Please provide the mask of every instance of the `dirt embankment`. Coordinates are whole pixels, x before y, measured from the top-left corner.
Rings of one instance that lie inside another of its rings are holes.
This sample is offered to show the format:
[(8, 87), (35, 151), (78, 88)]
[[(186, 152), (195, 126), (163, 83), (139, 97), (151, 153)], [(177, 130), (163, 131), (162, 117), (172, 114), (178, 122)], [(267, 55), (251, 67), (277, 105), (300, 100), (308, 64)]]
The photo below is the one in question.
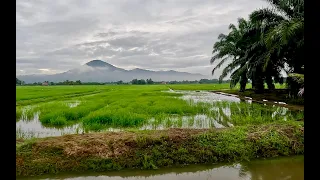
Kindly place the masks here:
[(46, 138), (28, 142), (24, 142), (17, 144), (16, 159), (16, 170), (17, 176), (23, 176), (38, 175), (48, 173), (79, 171), (95, 171), (118, 170), (124, 168), (136, 168), (149, 169), (167, 166), (192, 164), (199, 163), (209, 163), (231, 161), (245, 160), (262, 157), (272, 157), (282, 155), (286, 155), (303, 154), (304, 150), (304, 128), (300, 125), (269, 124), (261, 126), (236, 127), (228, 129), (216, 130), (173, 129), (160, 131), (118, 132), (98, 133), (79, 135), (67, 135), (59, 137)]

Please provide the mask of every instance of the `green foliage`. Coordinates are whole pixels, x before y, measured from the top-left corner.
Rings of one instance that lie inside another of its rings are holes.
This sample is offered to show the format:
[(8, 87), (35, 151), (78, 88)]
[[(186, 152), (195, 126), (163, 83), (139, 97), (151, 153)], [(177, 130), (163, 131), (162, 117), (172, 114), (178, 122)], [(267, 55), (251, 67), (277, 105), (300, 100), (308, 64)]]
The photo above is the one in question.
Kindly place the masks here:
[(304, 82), (304, 74), (292, 73), (291, 74), (290, 72), (289, 77), (291, 77), (300, 84), (303, 84)]
[[(238, 25), (231, 24), (229, 27), (230, 32), (227, 34), (220, 34), (217, 41), (213, 47), (213, 56), (209, 62), (213, 63), (220, 59), (220, 62), (214, 67), (213, 72), (227, 62), (230, 62), (224, 69), (220, 77), (220, 81), (229, 74), (231, 78), (230, 86), (232, 87), (239, 82), (241, 86), (240, 91), (244, 91), (248, 79), (252, 80), (252, 84), (257, 93), (262, 93), (264, 88), (264, 80), (267, 84), (269, 89), (274, 90), (274, 82), (282, 83), (283, 79), (281, 74), (281, 70), (285, 70), (285, 66), (289, 65), (289, 71), (285, 72), (301, 73), (304, 63), (303, 59), (304, 45), (304, 0), (283, 0), (281, 1), (267, 0), (273, 7), (273, 9), (267, 8), (257, 10), (251, 13), (248, 20), (241, 18), (238, 19)], [(296, 86), (292, 84), (288, 87), (291, 92), (297, 92)]]

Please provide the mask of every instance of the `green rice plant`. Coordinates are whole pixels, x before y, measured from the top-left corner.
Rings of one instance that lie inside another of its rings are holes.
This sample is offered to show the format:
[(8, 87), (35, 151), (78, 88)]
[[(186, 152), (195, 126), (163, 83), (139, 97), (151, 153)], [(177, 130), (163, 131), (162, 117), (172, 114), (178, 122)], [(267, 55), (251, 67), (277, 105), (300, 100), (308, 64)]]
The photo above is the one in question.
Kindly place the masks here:
[[(74, 123), (76, 123), (71, 121), (77, 121), (89, 114), (91, 112), (103, 107), (105, 104), (103, 100), (99, 100), (101, 101), (91, 102), (84, 102), (79, 105), (78, 106), (73, 108), (69, 108), (65, 103), (59, 102), (58, 102), (54, 104), (47, 104), (43, 106), (40, 107), (40, 109), (45, 112), (41, 112), (41, 114), (39, 118), (42, 123), (49, 125), (69, 125)], [(48, 111), (48, 106), (53, 106), (51, 105), (56, 105), (59, 107), (57, 108), (51, 108), (49, 112)]]
[(46, 114), (46, 115), (41, 117), (40, 122), (44, 124), (44, 125), (51, 126), (63, 126), (68, 124), (67, 120), (64, 116), (60, 116), (60, 114), (56, 112), (51, 112), (53, 113)]
[[(35, 113), (40, 112), (40, 121), (47, 126), (55, 124), (62, 124), (69, 125), (83, 121), (87, 128), (90, 124), (93, 129), (104, 129), (108, 127), (125, 127), (138, 128), (144, 125), (150, 124), (154, 127), (164, 126), (171, 127), (181, 127), (185, 120), (173, 120), (173, 117), (178, 119), (184, 116), (192, 119), (185, 123), (193, 125), (197, 122), (199, 126), (206, 125), (191, 117), (200, 114), (206, 115), (212, 120), (206, 123), (212, 124), (214, 120), (227, 127), (230, 122), (235, 125), (254, 124), (258, 124), (276, 121), (291, 121), (291, 120), (304, 117), (303, 113), (298, 114), (294, 114), (290, 111), (286, 112), (284, 116), (280, 110), (276, 114), (277, 107), (264, 106), (259, 104), (239, 103), (233, 103), (225, 101), (208, 103), (202, 102), (194, 103), (192, 100), (188, 102), (180, 98), (184, 93), (178, 93), (166, 92), (169, 88), (163, 85), (141, 86), (122, 86), (90, 87), (86, 90), (75, 86), (69, 89), (72, 92), (79, 93), (92, 91), (94, 89), (100, 92), (93, 95), (76, 96), (71, 98), (60, 97), (54, 91), (68, 91), (68, 88), (54, 88), (51, 93), (56, 94), (53, 96), (59, 98), (52, 101), (34, 104), (27, 114), (31, 120)], [(221, 88), (226, 85), (206, 84), (198, 85), (168, 85), (173, 89), (208, 89), (214, 86), (217, 89)], [(26, 88), (24, 93), (40, 93), (43, 91), (38, 89), (42, 87), (33, 87), (30, 89)], [(16, 113), (16, 118), (21, 117), (26, 106), (17, 106)], [(70, 108), (67, 103), (81, 101), (78, 106)], [(76, 92), (71, 89), (79, 88)], [(52, 90), (47, 90), (47, 94)], [(73, 94), (69, 93), (70, 97)]]
[(55, 117), (53, 120), (52, 118), (50, 124), (57, 126), (63, 126), (67, 124), (67, 119), (66, 118), (62, 116), (57, 116), (59, 117)]
[(22, 111), (23, 112), (21, 107), (16, 107), (16, 121), (17, 123), (20, 119), (22, 115)]
[(106, 109), (102, 109), (102, 110), (92, 112), (87, 116), (82, 119), (83, 125), (88, 128), (90, 128), (99, 129), (98, 125), (102, 127), (100, 128), (107, 127), (136, 127), (140, 126), (147, 120), (147, 116), (122, 110), (114, 111)]
[(19, 106), (17, 107), (16, 108), (16, 122), (17, 122), (21, 119), (27, 120), (31, 120), (34, 116), (36, 112), (35, 110), (34, 112), (34, 107), (30, 106), (27, 106), (23, 107)]

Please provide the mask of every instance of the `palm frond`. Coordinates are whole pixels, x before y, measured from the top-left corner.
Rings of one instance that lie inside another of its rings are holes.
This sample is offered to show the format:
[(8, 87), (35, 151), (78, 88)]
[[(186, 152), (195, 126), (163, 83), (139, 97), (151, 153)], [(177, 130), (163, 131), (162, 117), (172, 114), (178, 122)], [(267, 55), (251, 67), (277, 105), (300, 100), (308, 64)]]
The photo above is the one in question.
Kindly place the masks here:
[(266, 8), (264, 9), (260, 9), (253, 12), (249, 15), (250, 20), (254, 23), (265, 22), (279, 22), (285, 20), (285, 17), (284, 17), (280, 15), (274, 10)]
[(291, 74), (290, 72), (289, 77), (292, 77), (293, 80), (301, 84), (305, 83), (304, 82), (304, 74), (292, 73)]
[(227, 58), (224, 58), (214, 67), (212, 71), (212, 76), (214, 74), (215, 70), (221, 67), (225, 62), (225, 61), (229, 59), (229, 57), (225, 57)]

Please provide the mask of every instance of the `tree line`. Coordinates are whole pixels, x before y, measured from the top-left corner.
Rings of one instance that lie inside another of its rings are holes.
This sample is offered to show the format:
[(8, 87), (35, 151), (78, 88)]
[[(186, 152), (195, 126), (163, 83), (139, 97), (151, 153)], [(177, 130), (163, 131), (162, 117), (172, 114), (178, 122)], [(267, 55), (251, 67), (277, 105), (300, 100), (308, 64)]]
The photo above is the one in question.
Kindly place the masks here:
[(213, 50), (213, 56), (210, 60), (211, 64), (218, 63), (213, 69), (212, 74), (224, 64), (228, 63), (222, 72), (219, 78), (220, 82), (229, 74), (231, 79), (230, 86), (232, 89), (238, 82), (240, 85), (240, 91), (244, 91), (249, 79), (252, 83), (252, 86), (256, 93), (260, 93), (264, 92), (264, 83), (266, 83), (268, 89), (272, 90), (276, 89), (274, 83), (283, 83), (283, 76), (280, 72), (284, 71), (288, 76), (286, 82), (289, 91), (293, 98), (303, 86), (304, 70), (304, 60), (303, 56), (304, 50), (304, 0), (266, 0), (271, 4), (273, 8), (265, 8), (253, 11), (249, 16), (249, 19), (239, 18), (237, 25), (229, 24), (229, 34), (219, 34), (218, 41), (214, 43)]
[[(192, 81), (185, 80), (181, 81), (153, 81), (151, 78), (146, 80), (142, 79), (133, 79), (132, 81), (128, 82), (123, 82), (122, 80), (114, 82), (82, 82), (79, 80), (75, 81), (67, 80), (60, 82), (52, 82), (46, 81), (42, 82), (26, 83), (16, 78), (16, 85), (27, 85), (32, 86), (43, 85), (43, 84), (52, 86), (53, 85), (96, 85), (115, 84), (129, 84), (142, 85), (159, 84), (164, 84), (162, 83), (170, 84), (212, 84), (219, 83), (219, 80), (217, 79), (203, 79)], [(227, 83), (231, 82), (229, 81), (231, 80), (222, 81), (222, 82)]]

